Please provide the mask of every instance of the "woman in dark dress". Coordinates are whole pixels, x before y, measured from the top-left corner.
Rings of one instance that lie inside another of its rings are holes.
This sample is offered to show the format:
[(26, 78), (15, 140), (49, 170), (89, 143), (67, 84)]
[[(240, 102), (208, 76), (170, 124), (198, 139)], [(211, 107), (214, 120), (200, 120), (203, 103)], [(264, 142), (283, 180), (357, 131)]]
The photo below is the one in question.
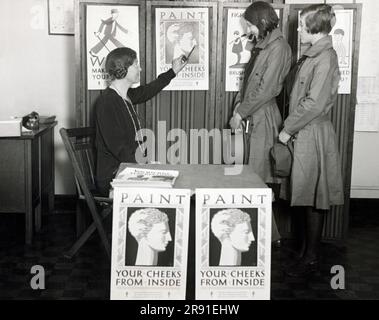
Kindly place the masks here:
[(97, 156), (97, 161), (96, 180), (98, 192), (102, 195), (107, 196), (110, 188), (110, 183), (116, 173), (121, 162), (136, 162), (136, 154), (139, 152), (144, 153), (141, 144), (143, 140), (142, 137), (137, 138), (137, 133), (141, 128), (140, 120), (137, 114), (135, 105), (141, 103), (145, 102), (153, 97), (165, 87), (187, 63), (183, 57), (179, 57), (173, 60), (171, 69), (166, 72), (161, 74), (158, 78), (148, 84), (134, 88), (130, 87), (134, 84), (140, 82), (140, 73), (141, 69), (139, 65), (136, 52), (129, 48), (118, 48), (109, 53), (106, 59), (105, 67), (111, 79), (109, 87), (103, 91), (101, 95), (96, 102), (95, 109), (96, 142)]

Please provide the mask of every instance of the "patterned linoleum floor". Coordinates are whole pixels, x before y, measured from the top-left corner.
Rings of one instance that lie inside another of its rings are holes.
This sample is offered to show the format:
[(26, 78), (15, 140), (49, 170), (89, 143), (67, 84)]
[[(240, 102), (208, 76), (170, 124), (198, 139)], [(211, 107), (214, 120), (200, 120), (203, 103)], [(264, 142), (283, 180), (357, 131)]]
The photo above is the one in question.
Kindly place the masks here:
[[(31, 299), (95, 299), (108, 300), (109, 296), (110, 264), (97, 236), (93, 236), (89, 242), (85, 245), (73, 259), (69, 260), (63, 257), (63, 253), (73, 242), (75, 238), (75, 221), (72, 213), (59, 213), (44, 218), (42, 232), (35, 236), (35, 240), (32, 246), (26, 246), (23, 242), (23, 215), (0, 215), (0, 300)], [(285, 276), (282, 271), (282, 266), (287, 262), (292, 251), (291, 241), (285, 241), (281, 249), (274, 249), (272, 257), (272, 275), (271, 296), (273, 300), (290, 299), (379, 299), (379, 222), (378, 215), (379, 208), (370, 208), (373, 214), (362, 217), (358, 213), (353, 216), (348, 239), (344, 245), (339, 245), (335, 243), (322, 243), (323, 255), (320, 273), (308, 278), (290, 278)], [(44, 267), (46, 279), (45, 290), (31, 290), (30, 281), (32, 277), (30, 270), (33, 265), (40, 265)], [(331, 275), (330, 270), (333, 265), (342, 265), (345, 269), (345, 290), (332, 290), (330, 284)], [(351, 205), (355, 211), (366, 209), (362, 207)]]

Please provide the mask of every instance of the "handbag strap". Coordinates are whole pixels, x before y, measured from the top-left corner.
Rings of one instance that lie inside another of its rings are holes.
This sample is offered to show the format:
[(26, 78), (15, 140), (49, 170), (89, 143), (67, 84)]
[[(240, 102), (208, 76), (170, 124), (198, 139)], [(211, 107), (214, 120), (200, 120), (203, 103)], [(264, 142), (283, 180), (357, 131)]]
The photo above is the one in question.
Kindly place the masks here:
[(294, 157), (294, 139), (291, 137), (289, 141), (286, 143), (288, 144), (286, 144), (291, 154), (292, 158)]

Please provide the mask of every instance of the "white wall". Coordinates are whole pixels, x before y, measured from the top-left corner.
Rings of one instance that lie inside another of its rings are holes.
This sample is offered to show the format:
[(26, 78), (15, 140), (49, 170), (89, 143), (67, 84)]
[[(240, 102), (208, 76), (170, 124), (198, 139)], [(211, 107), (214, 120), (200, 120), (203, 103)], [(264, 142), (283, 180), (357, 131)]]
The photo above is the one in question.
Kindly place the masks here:
[[(351, 197), (356, 198), (379, 198), (379, 132), (357, 132), (356, 130), (354, 137), (352, 178), (351, 193)], [(374, 93), (379, 94), (379, 62), (378, 58), (379, 46), (379, 22), (377, 17), (379, 10), (379, 1), (375, 0), (360, 0), (359, 2), (363, 3), (361, 33), (361, 37), (358, 76), (358, 91), (361, 91), (361, 86), (363, 81), (363, 77), (372, 77), (376, 79), (371, 90)], [(376, 127), (379, 131), (379, 101), (376, 101), (375, 107), (377, 123)], [(358, 101), (361, 95), (358, 92)]]
[(1, 98), (0, 117), (22, 116), (36, 110), (41, 115), (57, 115), (58, 125), (55, 129), (55, 178), (56, 194), (75, 193), (72, 171), (58, 131), (62, 127), (75, 126), (74, 99), (75, 74), (74, 47), (74, 36), (48, 35), (47, 0), (0, 0), (0, 68), (1, 72), (0, 85)]

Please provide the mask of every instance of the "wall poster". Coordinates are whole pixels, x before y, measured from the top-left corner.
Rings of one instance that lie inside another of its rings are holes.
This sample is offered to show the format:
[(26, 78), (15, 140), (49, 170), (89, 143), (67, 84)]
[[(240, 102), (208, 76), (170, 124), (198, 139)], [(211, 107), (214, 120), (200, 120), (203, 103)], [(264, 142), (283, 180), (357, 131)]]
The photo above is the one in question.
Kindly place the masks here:
[[(335, 9), (336, 23), (330, 33), (332, 37), (333, 41), (333, 46), (336, 52), (338, 57), (338, 61), (341, 77), (339, 84), (338, 90), (338, 94), (351, 94), (352, 51), (352, 44), (353, 26), (354, 10), (350, 9)], [(307, 45), (301, 45), (300, 41), (300, 37), (298, 37), (298, 58), (304, 53), (309, 46)], [(300, 10), (299, 12), (299, 22), (300, 20)]]
[(107, 85), (108, 76), (105, 71), (105, 64), (106, 56), (114, 49), (120, 47), (129, 47), (137, 52), (137, 57), (139, 60), (139, 10), (138, 6), (131, 6), (127, 5), (117, 6), (87, 5), (86, 35), (87, 77), (88, 90), (98, 90), (105, 89)]
[[(225, 91), (230, 92), (239, 91), (242, 87), (244, 75), (244, 69), (250, 58), (252, 45), (251, 44), (252, 40), (248, 39), (246, 35), (246, 24), (243, 17), (243, 13), (245, 12), (246, 8), (242, 9), (228, 9), (227, 18), (226, 56), (225, 84)], [(275, 9), (276, 13), (280, 19), (280, 9)]]
[(209, 17), (208, 8), (156, 8), (155, 14), (156, 28), (156, 70), (157, 76), (171, 68), (172, 60), (182, 55), (188, 56), (193, 48), (188, 64), (171, 82), (164, 90), (208, 90), (209, 86), (209, 30), (208, 23)]

